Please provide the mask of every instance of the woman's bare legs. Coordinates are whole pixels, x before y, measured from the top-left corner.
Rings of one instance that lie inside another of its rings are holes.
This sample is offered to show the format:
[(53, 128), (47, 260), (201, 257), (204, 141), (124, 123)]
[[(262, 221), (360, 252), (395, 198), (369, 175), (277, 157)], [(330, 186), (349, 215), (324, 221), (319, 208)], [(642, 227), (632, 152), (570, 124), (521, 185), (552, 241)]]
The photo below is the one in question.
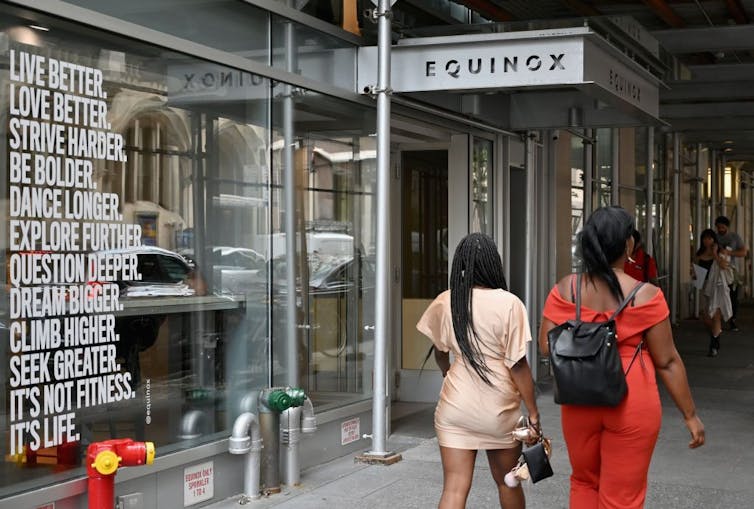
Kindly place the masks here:
[(722, 330), (722, 321), (721, 312), (718, 308), (712, 318), (712, 329), (711, 331), (713, 336), (717, 337), (721, 334)]
[(701, 311), (701, 317), (703, 322), (708, 330), (712, 336), (718, 336), (722, 331), (722, 323), (720, 311), (719, 309), (715, 311), (714, 315), (711, 318), (705, 309)]
[(719, 339), (722, 332), (722, 318), (720, 309), (717, 309), (711, 318), (706, 311), (702, 310), (702, 318), (706, 327), (708, 328), (711, 336), (708, 355), (712, 357), (716, 356), (720, 347)]
[(504, 482), (504, 477), (517, 463), (521, 453), (521, 443), (515, 447), (510, 449), (487, 450), (487, 455), (490, 468), (493, 478), (498, 486), (500, 505), (506, 509), (525, 509), (525, 499), (523, 490), (520, 484), (515, 488), (509, 488)]
[(439, 505), (439, 509), (464, 509), (473, 478), (474, 468), (477, 451), (473, 450), (456, 449), (447, 447), (440, 446), (440, 450), (443, 468), (443, 491)]

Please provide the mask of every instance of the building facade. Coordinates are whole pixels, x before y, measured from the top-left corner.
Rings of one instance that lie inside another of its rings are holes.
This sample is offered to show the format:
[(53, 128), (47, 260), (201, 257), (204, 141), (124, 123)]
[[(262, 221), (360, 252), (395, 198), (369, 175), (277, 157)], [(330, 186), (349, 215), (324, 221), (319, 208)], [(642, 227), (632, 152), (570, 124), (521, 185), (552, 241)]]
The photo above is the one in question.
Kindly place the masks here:
[[(275, 1), (113, 2), (43, 0), (0, 5), (0, 128), (3, 132), (0, 235), (4, 263), (0, 352), (0, 507), (86, 507), (85, 447), (94, 442), (125, 437), (156, 443), (155, 463), (118, 471), (116, 496), (135, 495), (144, 508), (202, 507), (243, 491), (243, 458), (228, 453), (228, 437), (239, 414), (258, 411), (258, 392), (269, 387), (301, 387), (314, 405), (319, 429), (300, 443), (301, 465), (305, 467), (368, 448), (372, 417), (376, 219), (376, 107), (363, 85), (374, 82), (367, 39)], [(419, 74), (449, 73), (451, 85), (428, 86), (411, 80), (409, 63), (395, 71), (406, 89), (396, 89), (391, 125), (390, 259), (388, 392), (391, 402), (434, 401), (442, 378), (431, 363), (421, 371), (429, 343), (414, 327), (429, 301), (446, 288), (451, 258), (457, 242), (472, 230), (490, 234), (499, 245), (511, 291), (525, 299), (535, 328), (544, 299), (555, 279), (578, 265), (571, 245), (589, 210), (617, 202), (633, 212), (659, 263), (663, 288), (673, 304), (676, 319), (694, 314), (695, 294), (688, 276), (694, 233), (719, 211), (731, 212), (740, 232), (751, 231), (754, 201), (746, 174), (702, 144), (690, 144), (658, 128), (656, 104), (641, 105), (633, 88), (640, 79), (648, 99), (663, 77), (630, 57), (642, 47), (628, 36), (610, 43), (603, 24), (479, 39), (496, 51), (519, 47), (521, 72), (565, 69), (572, 61), (552, 49), (563, 42), (582, 44), (579, 76), (522, 77), (513, 90), (505, 83), (452, 85), (467, 64), (465, 58), (432, 56), (438, 41), (418, 37), (396, 53), (399, 64), (423, 57)], [(515, 61), (468, 61), (469, 78)], [(547, 378), (549, 369), (533, 344), (530, 357), (537, 378)], [(442, 42), (462, 55), (470, 37)], [(189, 482), (198, 471), (205, 481), (199, 490)], [(609, 83), (588, 73), (609, 70)]]

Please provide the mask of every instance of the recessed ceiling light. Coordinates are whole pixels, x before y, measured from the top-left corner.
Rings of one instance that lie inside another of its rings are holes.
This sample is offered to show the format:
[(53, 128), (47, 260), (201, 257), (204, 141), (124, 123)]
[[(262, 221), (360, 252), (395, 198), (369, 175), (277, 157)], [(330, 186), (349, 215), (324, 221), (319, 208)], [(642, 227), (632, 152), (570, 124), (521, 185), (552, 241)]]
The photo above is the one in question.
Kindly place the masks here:
[(733, 145), (734, 143), (734, 141), (732, 140), (727, 140), (723, 141), (723, 144), (728, 145)]
[(50, 30), (48, 27), (45, 27), (40, 25), (30, 24), (29, 27), (33, 29), (46, 32)]

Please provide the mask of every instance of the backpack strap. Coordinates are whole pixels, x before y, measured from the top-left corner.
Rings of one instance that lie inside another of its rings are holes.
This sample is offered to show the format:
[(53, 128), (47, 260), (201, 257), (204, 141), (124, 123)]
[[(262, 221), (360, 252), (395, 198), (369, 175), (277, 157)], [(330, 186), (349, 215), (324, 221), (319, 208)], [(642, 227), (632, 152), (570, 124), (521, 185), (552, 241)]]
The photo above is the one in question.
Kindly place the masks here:
[(612, 320), (616, 318), (635, 297), (637, 293), (645, 283), (643, 282), (638, 282), (631, 291), (624, 299), (609, 319)]
[(639, 357), (643, 367), (643, 357), (641, 357), (641, 351), (643, 347), (644, 341), (643, 337), (640, 342), (637, 346), (635, 350), (631, 360), (624, 374), (627, 375), (637, 357), (638, 355)]
[(581, 288), (582, 274), (580, 271), (576, 276), (576, 283), (575, 300), (576, 318), (575, 316), (576, 321), (580, 321), (581, 313)]

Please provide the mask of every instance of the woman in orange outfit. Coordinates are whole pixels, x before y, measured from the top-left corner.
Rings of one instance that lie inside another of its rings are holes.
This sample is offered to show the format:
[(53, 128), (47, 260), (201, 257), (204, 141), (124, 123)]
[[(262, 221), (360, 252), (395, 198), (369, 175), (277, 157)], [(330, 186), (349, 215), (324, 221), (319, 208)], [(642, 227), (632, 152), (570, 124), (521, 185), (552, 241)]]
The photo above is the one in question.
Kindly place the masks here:
[[(637, 347), (643, 339), (645, 347), (627, 375), (628, 395), (617, 407), (562, 405), (561, 410), (562, 426), (572, 468), (570, 496), (570, 508), (575, 509), (631, 509), (644, 507), (650, 459), (660, 430), (661, 408), (655, 374), (659, 375), (682, 414), (691, 436), (689, 447), (695, 448), (705, 444), (704, 426), (696, 414), (683, 363), (675, 347), (668, 318), (669, 312), (661, 289), (646, 283), (638, 292), (634, 300), (616, 319), (619, 351), (625, 371)], [(638, 282), (623, 272), (624, 263), (633, 249), (633, 218), (621, 207), (603, 207), (593, 213), (578, 236), (578, 243), (583, 263), (581, 320), (591, 322), (606, 321), (612, 312)], [(548, 353), (547, 334), (553, 327), (575, 317), (574, 291), (575, 277), (569, 275), (562, 279), (551, 291), (545, 304), (539, 342), (542, 352)]]

